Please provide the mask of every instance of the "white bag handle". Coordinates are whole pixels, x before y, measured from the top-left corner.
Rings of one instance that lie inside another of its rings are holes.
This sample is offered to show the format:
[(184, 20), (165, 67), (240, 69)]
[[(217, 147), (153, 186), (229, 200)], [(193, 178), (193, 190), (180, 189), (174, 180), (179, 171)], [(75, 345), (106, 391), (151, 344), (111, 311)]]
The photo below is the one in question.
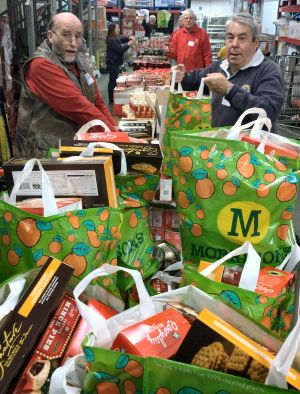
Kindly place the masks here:
[(293, 373), (288, 371), (291, 367), (299, 348), (300, 340), (300, 334), (299, 336), (300, 329), (300, 325), (299, 310), (297, 313), (298, 317), (297, 322), (292, 330), (288, 336), (285, 340), (281, 348), (277, 354), (275, 358), (271, 363), (268, 375), (265, 384), (275, 386), (280, 388), (287, 389), (288, 387), (285, 377)]
[(119, 151), (121, 152), (121, 164), (120, 175), (125, 175), (127, 172), (127, 163), (124, 151), (123, 149), (116, 145), (111, 143), (101, 142), (91, 142), (86, 148), (86, 149), (81, 152), (80, 156), (85, 157), (89, 157), (93, 156), (94, 151), (94, 147), (102, 147)]
[(95, 119), (88, 122), (80, 128), (77, 132), (74, 137), (74, 140), (77, 140), (79, 136), (85, 133), (92, 127), (97, 126), (101, 126), (103, 127), (105, 132), (111, 132), (109, 128), (104, 122), (99, 119)]
[[(263, 126), (267, 126), (268, 134), (271, 130), (272, 126), (271, 120), (268, 118), (258, 118), (258, 119), (242, 125), (237, 125), (237, 123), (231, 127), (227, 136), (226, 135), (226, 139), (235, 140), (240, 140), (241, 138), (241, 131), (251, 129), (249, 136), (260, 139), (260, 133), (262, 130)], [(263, 146), (262, 144), (261, 150), (264, 149), (266, 142)]]
[(39, 160), (34, 158), (27, 161), (23, 169), (17, 178), (9, 198), (8, 203), (14, 206), (16, 205), (16, 197), (21, 185), (31, 173), (36, 162), (37, 163), (42, 176), (42, 198), (44, 210), (44, 216), (49, 216), (54, 215), (58, 213), (58, 209), (56, 203), (54, 194), (53, 189), (48, 176), (44, 170)]
[(291, 251), (280, 265), (275, 268), (279, 269), (287, 271), (285, 272), (290, 272), (294, 271), (295, 267), (296, 267), (300, 260), (300, 246), (297, 244), (296, 244), (292, 246)]
[(91, 309), (78, 298), (86, 289), (92, 280), (100, 276), (104, 276), (108, 274), (112, 274), (118, 271), (124, 271), (130, 274), (134, 279), (140, 302), (140, 312), (143, 320), (155, 314), (155, 310), (153, 302), (146, 289), (141, 275), (139, 271), (128, 269), (118, 266), (114, 266), (107, 264), (103, 264), (101, 267), (91, 272), (83, 279), (80, 282), (75, 288), (73, 293), (79, 311), (81, 315), (88, 324), (94, 334), (97, 338), (101, 338), (101, 342), (112, 343), (112, 336), (107, 324), (107, 320), (99, 314), (95, 314), (92, 309)]
[[(85, 373), (86, 375), (85, 369), (86, 365), (83, 353), (66, 360), (66, 362), (60, 367), (56, 368), (51, 376), (49, 391), (49, 394), (80, 394), (84, 383)], [(72, 384), (69, 384), (68, 375), (70, 375)]]
[(236, 122), (234, 126), (234, 127), (239, 128), (242, 126), (243, 121), (246, 116), (251, 114), (258, 115), (258, 119), (265, 118), (267, 118), (267, 114), (265, 110), (261, 108), (255, 107), (249, 109), (244, 111), (240, 116)]
[(21, 277), (16, 278), (16, 279), (9, 282), (8, 285), (10, 289), (10, 293), (3, 304), (0, 305), (0, 321), (12, 310), (14, 309), (17, 304), (20, 295), (24, 287), (26, 280)]
[[(197, 95), (196, 94), (196, 99), (202, 99), (203, 97), (204, 88), (205, 82), (205, 78), (201, 78), (201, 80)], [(212, 93), (210, 89), (209, 97), (212, 98)]]
[(260, 257), (248, 240), (244, 244), (231, 252), (230, 252), (225, 256), (217, 261), (211, 264), (200, 272), (204, 276), (206, 277), (214, 271), (214, 270), (225, 262), (233, 257), (238, 256), (243, 254), (247, 254), (247, 258), (245, 263), (243, 269), (240, 280), (239, 287), (246, 290), (255, 291), (259, 274), (260, 268)]
[[(176, 79), (176, 73), (177, 75), (176, 71), (175, 71), (171, 73), (171, 77), (170, 92), (172, 93), (176, 93), (175, 89)], [(183, 91), (183, 89), (181, 83), (178, 83), (178, 93), (182, 93)]]

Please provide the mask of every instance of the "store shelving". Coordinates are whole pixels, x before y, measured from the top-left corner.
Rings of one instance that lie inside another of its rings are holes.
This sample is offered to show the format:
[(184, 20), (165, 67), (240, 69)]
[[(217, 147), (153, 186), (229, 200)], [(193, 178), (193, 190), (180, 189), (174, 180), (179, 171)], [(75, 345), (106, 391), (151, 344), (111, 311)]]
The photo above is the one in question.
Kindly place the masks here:
[(217, 60), (217, 56), (219, 51), (225, 44), (226, 25), (225, 25), (227, 18), (227, 17), (223, 18), (212, 18), (207, 25), (207, 33), (209, 37), (211, 46), (212, 54), (212, 61), (213, 61)]

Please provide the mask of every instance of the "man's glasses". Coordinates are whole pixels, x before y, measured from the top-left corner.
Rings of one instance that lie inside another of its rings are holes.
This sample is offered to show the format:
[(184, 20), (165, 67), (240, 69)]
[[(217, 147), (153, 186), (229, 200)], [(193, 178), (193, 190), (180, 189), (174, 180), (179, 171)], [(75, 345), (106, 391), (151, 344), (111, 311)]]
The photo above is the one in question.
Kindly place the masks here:
[(72, 33), (68, 32), (64, 32), (60, 34), (52, 30), (50, 31), (52, 32), (60, 39), (67, 42), (72, 43), (72, 42), (74, 38), (77, 43), (82, 43), (83, 41), (83, 36), (81, 33), (77, 33), (73, 35)]

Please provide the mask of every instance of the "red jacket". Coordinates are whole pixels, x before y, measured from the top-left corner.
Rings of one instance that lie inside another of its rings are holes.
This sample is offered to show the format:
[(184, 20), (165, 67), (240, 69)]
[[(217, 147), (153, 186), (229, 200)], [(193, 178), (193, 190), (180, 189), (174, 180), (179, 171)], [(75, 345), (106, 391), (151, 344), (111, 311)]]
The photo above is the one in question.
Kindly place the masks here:
[(206, 31), (201, 28), (197, 25), (195, 25), (192, 31), (188, 32), (185, 28), (181, 28), (175, 31), (171, 37), (170, 48), (170, 57), (176, 59), (177, 64), (184, 64), (186, 69), (188, 72), (207, 67), (212, 63), (212, 55), (211, 48), (208, 35), (207, 35)]

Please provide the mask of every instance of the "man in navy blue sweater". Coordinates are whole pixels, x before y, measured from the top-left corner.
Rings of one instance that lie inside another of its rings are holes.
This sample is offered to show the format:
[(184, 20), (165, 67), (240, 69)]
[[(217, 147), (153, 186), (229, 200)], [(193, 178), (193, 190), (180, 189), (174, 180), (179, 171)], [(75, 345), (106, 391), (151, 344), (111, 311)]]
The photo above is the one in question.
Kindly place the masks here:
[[(176, 65), (171, 69), (176, 72), (176, 82), (182, 82), (184, 90), (195, 90), (199, 88), (201, 78), (205, 78), (205, 82), (212, 93), (212, 127), (232, 126), (244, 111), (252, 107), (259, 107), (264, 109), (272, 122), (272, 131), (276, 133), (276, 121), (283, 104), (283, 93), (281, 72), (276, 64), (269, 59), (265, 58), (259, 47), (259, 32), (258, 27), (252, 16), (248, 14), (237, 14), (228, 21), (226, 29), (226, 39), (227, 59), (218, 61), (205, 68), (186, 74), (184, 65)], [(249, 114), (245, 119), (244, 124), (255, 119)]]

